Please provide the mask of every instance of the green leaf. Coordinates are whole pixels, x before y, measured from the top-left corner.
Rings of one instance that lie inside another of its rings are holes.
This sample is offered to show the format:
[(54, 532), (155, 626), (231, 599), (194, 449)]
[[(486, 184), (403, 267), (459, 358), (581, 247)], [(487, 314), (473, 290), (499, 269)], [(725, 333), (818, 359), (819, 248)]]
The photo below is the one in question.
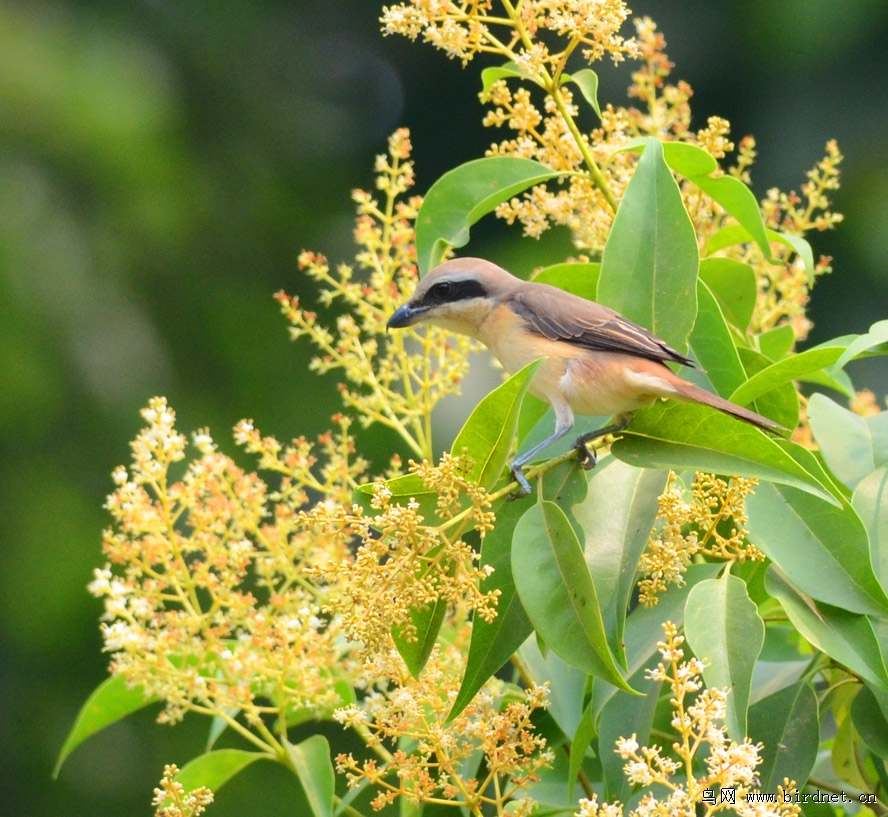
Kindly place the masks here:
[(888, 320), (882, 320), (872, 325), (867, 333), (859, 337), (850, 344), (836, 363), (836, 368), (842, 368), (853, 359), (864, 352), (876, 346), (888, 344)]
[(561, 263), (544, 268), (533, 277), (534, 282), (552, 285), (588, 300), (596, 300), (598, 281), (601, 267), (600, 263)]
[(572, 82), (578, 86), (583, 96), (598, 116), (601, 119), (601, 112), (597, 96), (598, 86), (598, 76), (592, 69), (586, 68), (578, 71), (570, 75), (566, 74), (562, 74), (562, 84), (566, 84)]
[[(666, 141), (661, 143), (666, 164), (678, 173), (688, 178), (700, 175), (709, 175), (718, 169), (717, 163), (713, 156), (702, 148), (691, 144), (675, 141)], [(632, 150), (638, 152), (644, 150), (650, 141), (651, 137), (635, 137), (619, 150)]]
[(760, 484), (745, 502), (749, 518), (747, 527), (755, 544), (782, 569), (790, 581), (807, 594), (817, 599), (852, 612), (885, 616), (888, 612), (888, 600), (873, 571), (867, 534), (863, 524), (850, 504), (846, 503), (839, 507), (785, 485)]
[(823, 394), (817, 393), (811, 396), (808, 407), (808, 416), (812, 431), (826, 463), (835, 476), (851, 489), (855, 488), (863, 478), (879, 467), (888, 464), (888, 411), (868, 417), (858, 415), (844, 408)]
[[(799, 395), (794, 382), (788, 381), (758, 397), (752, 407), (758, 412), (767, 416), (789, 429), (793, 429), (798, 425), (800, 410)], [(772, 365), (772, 361), (756, 350), (747, 347), (739, 346), (738, 352), (748, 377), (752, 377)]]
[(813, 252), (810, 244), (807, 240), (800, 236), (780, 232), (768, 229), (766, 232), (769, 240), (781, 243), (795, 251), (802, 260), (806, 270), (807, 276), (807, 283), (809, 287), (814, 285), (814, 278), (815, 266)]
[(392, 629), (392, 636), (396, 647), (412, 676), (418, 678), (432, 651), (445, 616), (448, 604), (445, 600), (439, 599), (424, 608), (412, 608), (409, 613), (410, 620), (415, 630), (415, 638), (406, 638), (402, 627), (396, 627)]
[(704, 281), (699, 279), (697, 289), (698, 309), (697, 318), (690, 339), (690, 348), (697, 361), (701, 364), (717, 394), (728, 395), (746, 381), (747, 377), (731, 333), (718, 302), (710, 289)]
[(602, 459), (590, 475), (586, 500), (572, 506), (572, 514), (583, 530), (585, 562), (594, 581), (611, 650), (625, 664), (624, 629), (628, 604), (634, 588), (639, 559), (645, 548), (658, 511), (658, 498), (666, 483), (668, 472), (632, 467), (611, 456)]
[(766, 393), (784, 384), (831, 365), (838, 359), (842, 352), (842, 347), (816, 347), (775, 362), (751, 377), (731, 394), (730, 400), (741, 405), (747, 405)]
[[(419, 475), (412, 473), (408, 473), (391, 479), (385, 482), (385, 486), (392, 494), (392, 504), (406, 505), (410, 500), (419, 503), (419, 513), (426, 519), (436, 518), (438, 493), (426, 487)], [(374, 483), (365, 483), (357, 487), (353, 493), (353, 501), (373, 516), (379, 512), (372, 508), (372, 499), (374, 487)]]
[(727, 175), (716, 176), (701, 175), (688, 179), (730, 213), (748, 232), (751, 238), (756, 242), (767, 259), (771, 258), (771, 251), (759, 204), (749, 187), (737, 178)]
[(468, 705), (487, 680), (503, 666), (534, 631), (518, 596), (512, 571), (511, 552), (513, 534), (518, 521), (527, 510), (522, 503), (503, 500), (494, 509), (496, 516), (496, 527), (485, 536), (481, 550), (481, 564), (491, 566), (494, 572), (483, 581), (480, 588), (483, 593), (499, 590), (496, 618), (489, 622), (476, 615), (473, 620), (471, 638), (465, 671), (458, 694), (447, 719), (454, 719)]
[(488, 97), (488, 93), (492, 84), (500, 79), (517, 78), (525, 78), (515, 62), (509, 61), (501, 66), (489, 67), (481, 71), (482, 87), (482, 101), (486, 102)]
[(574, 734), (582, 719), (583, 713), (583, 698), (588, 679), (586, 673), (561, 659), (554, 650), (547, 650), (544, 656), (536, 640), (528, 638), (519, 650), (521, 662), (533, 680), (539, 684), (548, 683), (549, 689), (547, 713), (566, 737)]
[(567, 662), (589, 674), (601, 677), (627, 691), (631, 689), (621, 675), (608, 646), (601, 612), (592, 578), (585, 564), (582, 550), (569, 521), (562, 510), (553, 503), (544, 501), (529, 508), (518, 522), (514, 532), (512, 552), (512, 569), (521, 602), (536, 630), (551, 649)]
[[(585, 708), (576, 730), (570, 739), (569, 773), (568, 777), (569, 785), (568, 799), (574, 799), (574, 788), (589, 747), (596, 736), (596, 729), (593, 709), (591, 703)], [(634, 699), (639, 696), (626, 696)]]
[(74, 749), (90, 736), (130, 714), (158, 700), (156, 697), (147, 697), (141, 687), (128, 687), (124, 676), (116, 675), (105, 680), (94, 690), (81, 709), (62, 747), (53, 772), (53, 778), (57, 777), (63, 763)]
[(792, 349), (795, 343), (795, 333), (791, 324), (784, 324), (759, 335), (758, 341), (762, 354), (772, 361), (778, 361), (786, 357)]
[(649, 329), (678, 350), (684, 350), (696, 317), (696, 286), (699, 258), (694, 228), (684, 206), (679, 188), (664, 159), (663, 145), (659, 140), (649, 139), (618, 208), (610, 235), (604, 250), (598, 288), (598, 299), (631, 320)]
[(699, 274), (718, 300), (726, 319), (734, 326), (744, 332), (748, 329), (755, 305), (757, 296), (756, 275), (751, 266), (730, 258), (713, 257), (701, 259)]
[(205, 786), (215, 792), (237, 774), (257, 760), (264, 759), (271, 759), (267, 754), (235, 749), (221, 749), (205, 753), (188, 762), (175, 778), (186, 790), (190, 791), (201, 786)]
[(324, 736), (315, 734), (298, 744), (287, 744), (288, 752), (314, 817), (332, 817), (334, 808), (335, 782), (334, 768), (330, 755), (329, 743)]
[(465, 450), (474, 463), (468, 479), (488, 489), (492, 488), (501, 477), (512, 446), (518, 423), (522, 403), (535, 373), (542, 363), (541, 359), (524, 367), (487, 395), (475, 408), (454, 441), (451, 452), (455, 455), (461, 455)]
[(820, 737), (817, 695), (807, 681), (799, 681), (772, 694), (752, 705), (749, 710), (749, 737), (752, 742), (761, 742), (764, 747), (761, 754), (762, 764), (757, 770), (760, 780), (760, 790), (764, 792), (777, 792), (777, 785), (782, 785), (785, 778), (796, 781), (801, 790), (809, 776), (816, 760)]
[(726, 572), (720, 579), (701, 582), (689, 593), (685, 613), (685, 632), (690, 646), (698, 658), (708, 662), (703, 673), (707, 686), (731, 689), (727, 704), (726, 724), (730, 737), (740, 743), (747, 737), (747, 711), (753, 671), (764, 642), (765, 627), (755, 604), (749, 597), (745, 582)]
[(856, 696), (851, 707), (851, 715), (855, 728), (868, 749), (878, 757), (884, 759), (888, 759), (888, 720), (880, 707), (875, 695), (868, 687), (862, 687)]
[(831, 502), (838, 502), (830, 493), (829, 488), (784, 449), (793, 450), (800, 447), (793, 444), (782, 445), (754, 427), (707, 407), (669, 401), (636, 411), (631, 425), (612, 446), (612, 453), (627, 463), (641, 467), (678, 470), (693, 470), (758, 478), (794, 486)]
[(417, 262), (422, 275), (439, 264), (449, 247), (460, 248), (468, 242), (470, 227), (500, 204), (534, 185), (556, 178), (562, 175), (535, 161), (513, 156), (495, 156), (470, 161), (446, 173), (437, 180), (427, 192), (415, 222)]
[(753, 239), (748, 230), (740, 224), (732, 224), (722, 228), (710, 237), (705, 248), (705, 256), (709, 257), (720, 250), (734, 245), (752, 243)]
[(765, 576), (765, 586), (769, 593), (780, 602), (791, 621), (798, 631), (817, 648), (882, 690), (888, 692), (888, 672), (873, 625), (868, 617), (813, 600), (795, 589), (773, 564)]
[(884, 589), (888, 589), (888, 467), (882, 467), (862, 479), (854, 490), (852, 504), (868, 532), (873, 568)]

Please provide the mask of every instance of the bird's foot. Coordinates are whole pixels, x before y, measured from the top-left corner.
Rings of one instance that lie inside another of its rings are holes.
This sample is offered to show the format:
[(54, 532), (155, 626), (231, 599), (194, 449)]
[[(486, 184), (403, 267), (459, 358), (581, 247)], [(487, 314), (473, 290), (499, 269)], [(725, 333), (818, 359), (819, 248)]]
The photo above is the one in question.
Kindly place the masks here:
[(527, 496), (531, 493), (531, 487), (524, 473), (522, 465), (509, 465), (513, 477), (520, 487), (508, 495), (508, 500), (510, 501)]
[(584, 470), (591, 470), (596, 467), (598, 460), (597, 456), (592, 448), (590, 448), (586, 441), (579, 437), (575, 446), (578, 461)]

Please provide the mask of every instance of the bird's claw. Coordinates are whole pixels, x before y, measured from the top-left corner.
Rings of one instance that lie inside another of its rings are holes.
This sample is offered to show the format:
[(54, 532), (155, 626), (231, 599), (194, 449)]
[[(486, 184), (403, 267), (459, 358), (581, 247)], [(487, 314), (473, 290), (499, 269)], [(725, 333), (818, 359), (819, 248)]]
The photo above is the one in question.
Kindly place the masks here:
[(583, 441), (579, 441), (576, 446), (577, 459), (581, 466), (585, 470), (591, 470), (596, 467), (598, 461), (597, 456), (594, 451), (589, 447), (587, 443)]
[(508, 495), (507, 499), (510, 501), (524, 497), (531, 493), (531, 487), (524, 473), (522, 465), (516, 466), (512, 465), (510, 470), (514, 479), (520, 487)]

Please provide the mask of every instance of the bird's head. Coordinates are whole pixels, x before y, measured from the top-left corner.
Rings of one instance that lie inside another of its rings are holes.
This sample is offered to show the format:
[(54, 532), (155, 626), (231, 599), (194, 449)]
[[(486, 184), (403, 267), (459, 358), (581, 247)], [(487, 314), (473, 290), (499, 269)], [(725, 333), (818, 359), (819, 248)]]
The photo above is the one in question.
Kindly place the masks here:
[(387, 328), (403, 328), (419, 323), (430, 323), (458, 333), (476, 337), (479, 329), (503, 294), (519, 281), (506, 271), (490, 262), (475, 258), (460, 258), (445, 262), (426, 275), (417, 286), (411, 298), (394, 312), (387, 322)]

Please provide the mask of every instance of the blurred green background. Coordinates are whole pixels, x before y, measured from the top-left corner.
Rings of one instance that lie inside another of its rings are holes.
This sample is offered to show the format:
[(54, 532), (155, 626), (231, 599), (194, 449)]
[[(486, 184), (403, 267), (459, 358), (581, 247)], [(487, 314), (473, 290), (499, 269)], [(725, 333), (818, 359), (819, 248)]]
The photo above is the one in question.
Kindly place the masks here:
[[(299, 277), (295, 258), (302, 247), (324, 252), (335, 262), (352, 259), (350, 189), (372, 186), (372, 159), (398, 125), (412, 128), (420, 193), (442, 172), (481, 153), (498, 135), (480, 127), (478, 66), (465, 70), (429, 47), (380, 36), (373, 0), (97, 2), (0, 3), (0, 710), (0, 809), (5, 815), (145, 815), (164, 762), (184, 763), (203, 746), (205, 723), (191, 717), (174, 730), (155, 726), (148, 711), (97, 736), (74, 753), (54, 783), (49, 774), (66, 733), (86, 695), (107, 676), (96, 622), (102, 606), (84, 591), (93, 567), (101, 565), (100, 540), (111, 469), (129, 458), (128, 443), (142, 423), (137, 411), (156, 393), (168, 396), (184, 432), (208, 425), (228, 452), (235, 452), (228, 430), (242, 416), (281, 438), (323, 431), (336, 407), (335, 378), (320, 385), (305, 367), (311, 350), (291, 343), (271, 294), (281, 287), (311, 300), (311, 285)], [(638, 0), (632, 11), (653, 16), (665, 33), (676, 72), (695, 88), (696, 126), (715, 113), (731, 119), (734, 137), (753, 132), (761, 155), (752, 175), (759, 196), (771, 187), (798, 188), (832, 136), (847, 156), (836, 207), (847, 215), (838, 232), (813, 237), (815, 252), (834, 256), (835, 273), (814, 290), (815, 341), (860, 330), (888, 314), (888, 48), (888, 7), (883, 0), (742, 0), (702, 3), (692, 0)], [(254, 768), (222, 791), (212, 814), (294, 814), (295, 783), (276, 768)], [(516, 250), (499, 250), (503, 227), (477, 236), (469, 249), (526, 270), (545, 261), (546, 245), (524, 240)], [(622, 102), (630, 68), (603, 66), (601, 98)], [(875, 362), (851, 373), (881, 396), (888, 390), (886, 369)], [(393, 440), (367, 433), (370, 454), (386, 460)]]

